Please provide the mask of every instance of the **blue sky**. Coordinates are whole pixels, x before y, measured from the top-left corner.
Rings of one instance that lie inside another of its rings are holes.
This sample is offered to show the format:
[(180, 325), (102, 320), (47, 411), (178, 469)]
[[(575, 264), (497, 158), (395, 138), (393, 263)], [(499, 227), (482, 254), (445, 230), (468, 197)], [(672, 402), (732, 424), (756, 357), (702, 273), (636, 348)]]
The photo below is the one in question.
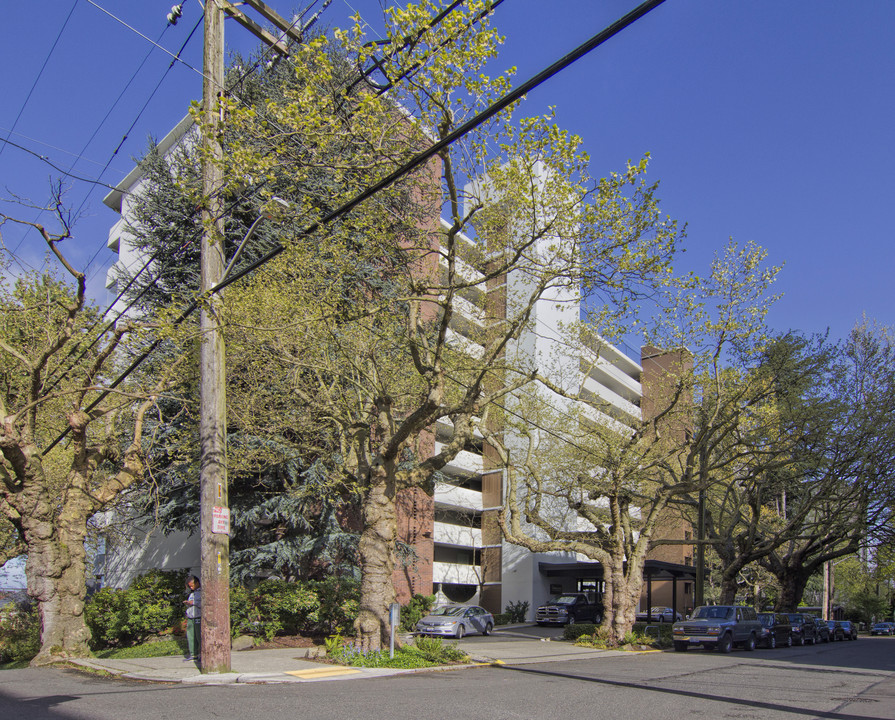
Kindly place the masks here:
[[(528, 96), (524, 111), (536, 115), (555, 105), (559, 123), (584, 137), (596, 174), (605, 174), (650, 151), (650, 177), (660, 180), (664, 211), (689, 225), (687, 248), (681, 267), (700, 270), (729, 237), (766, 246), (772, 262), (786, 264), (777, 288), (785, 294), (770, 318), (775, 327), (844, 336), (864, 313), (884, 324), (893, 324), (890, 284), (894, 247), (891, 216), (895, 201), (895, 53), (891, 53), (895, 6), (890, 0), (847, 2), (828, 0), (752, 0), (738, 3), (709, 0), (670, 0)], [(114, 185), (144, 150), (147, 136), (163, 137), (201, 94), (201, 78), (196, 71), (177, 63), (165, 76), (171, 58), (85, 0), (32, 0), (6, 4), (0, 35), (3, 76), (0, 136), (48, 157), (65, 170), (80, 155), (72, 173)], [(516, 65), (521, 82), (635, 6), (635, 0), (506, 0), (495, 13), (495, 24), (508, 36), (499, 66)], [(90, 260), (91, 290), (103, 302), (104, 273), (114, 256), (103, 245), (116, 216), (101, 203), (107, 190), (70, 179), (69, 203), (82, 211), (69, 252), (81, 267)], [(7, 146), (0, 153), (0, 196), (18, 194), (42, 203), (55, 170), (18, 148)], [(172, 0), (94, 0), (98, 4), (155, 41), (161, 36)], [(2, 230), (7, 248), (16, 248), (25, 266), (40, 267), (45, 252), (37, 235), (8, 226)], [(161, 45), (176, 53), (200, 18), (199, 0), (188, 0), (182, 21), (162, 34)], [(334, 0), (323, 21), (338, 26), (355, 8), (375, 25), (380, 3), (371, 0)], [(227, 48), (251, 49), (255, 39), (232, 21), (226, 22)], [(201, 25), (183, 55), (193, 68), (201, 68)], [(269, 0), (270, 5), (288, 17), (295, 8), (291, 0)], [(34, 220), (35, 210), (18, 213)]]

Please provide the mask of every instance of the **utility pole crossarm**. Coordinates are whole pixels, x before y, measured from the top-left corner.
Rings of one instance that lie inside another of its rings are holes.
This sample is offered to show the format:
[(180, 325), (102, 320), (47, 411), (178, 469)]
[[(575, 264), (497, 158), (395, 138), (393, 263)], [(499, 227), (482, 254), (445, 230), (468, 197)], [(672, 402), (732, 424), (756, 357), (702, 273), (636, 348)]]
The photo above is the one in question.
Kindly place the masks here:
[(302, 42), (302, 37), (300, 31), (295, 28), (295, 23), (290, 23), (282, 17), (266, 4), (260, 0), (244, 0), (245, 4), (253, 8), (266, 19), (278, 28), (290, 38), (296, 42)]
[[(226, 0), (218, 0), (221, 8), (226, 14), (233, 18), (258, 38), (285, 57), (289, 56), (288, 48), (276, 37), (247, 16), (240, 10)], [(292, 38), (292, 34), (288, 33)]]

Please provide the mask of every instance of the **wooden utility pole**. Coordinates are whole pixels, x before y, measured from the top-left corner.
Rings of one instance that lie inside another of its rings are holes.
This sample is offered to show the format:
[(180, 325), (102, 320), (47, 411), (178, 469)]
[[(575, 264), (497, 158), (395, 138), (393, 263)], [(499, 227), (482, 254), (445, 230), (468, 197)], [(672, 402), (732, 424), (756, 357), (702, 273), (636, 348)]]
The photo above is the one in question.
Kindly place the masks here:
[(229, 518), (226, 450), (226, 414), (225, 354), (220, 319), (220, 299), (210, 292), (221, 279), (225, 264), (221, 192), (223, 177), (218, 161), (223, 157), (221, 140), (223, 120), (221, 103), (224, 84), (224, 16), (218, 0), (206, 0), (204, 21), (203, 86), (203, 106), (205, 117), (202, 133), (202, 141), (205, 158), (202, 166), (204, 207), (202, 215), (203, 231), (201, 243), (200, 388), (200, 531), (202, 602), (201, 667), (203, 673), (229, 672), (231, 667), (229, 593)]
[(697, 535), (696, 558), (696, 574), (694, 592), (694, 608), (704, 604), (705, 562), (705, 508), (706, 494), (705, 490), (700, 490), (698, 495), (697, 516)]

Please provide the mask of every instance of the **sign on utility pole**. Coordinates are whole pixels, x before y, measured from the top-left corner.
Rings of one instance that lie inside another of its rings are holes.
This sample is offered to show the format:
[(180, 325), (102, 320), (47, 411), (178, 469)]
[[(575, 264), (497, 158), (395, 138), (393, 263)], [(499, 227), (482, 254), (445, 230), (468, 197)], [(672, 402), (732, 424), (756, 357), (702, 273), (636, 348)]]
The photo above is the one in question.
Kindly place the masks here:
[(203, 673), (229, 672), (231, 667), (229, 593), (229, 535), (221, 530), (229, 530), (229, 519), (226, 450), (226, 399), (224, 342), (221, 327), (219, 298), (210, 292), (221, 279), (225, 264), (221, 191), (223, 182), (221, 167), (214, 161), (222, 158), (223, 112), (221, 102), (224, 87), (223, 12), (218, 0), (206, 0), (204, 22), (203, 85), (203, 105), (205, 120), (202, 132), (203, 149), (206, 155), (202, 168), (204, 206), (202, 216), (203, 230), (201, 243), (200, 388), (200, 527), (202, 603), (201, 668)]

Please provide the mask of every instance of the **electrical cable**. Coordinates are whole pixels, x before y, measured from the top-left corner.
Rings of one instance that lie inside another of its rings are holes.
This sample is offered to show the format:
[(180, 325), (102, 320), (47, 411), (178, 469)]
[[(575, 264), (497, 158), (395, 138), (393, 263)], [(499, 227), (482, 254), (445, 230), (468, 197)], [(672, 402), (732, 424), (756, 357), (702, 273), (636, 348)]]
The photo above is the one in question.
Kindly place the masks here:
[[(257, 60), (233, 82), (228, 92), (232, 92), (234, 88), (239, 87), (247, 77), (254, 73), (273, 51), (274, 49), (273, 45), (267, 45), (267, 47), (261, 54)], [(296, 26), (303, 18), (320, 0), (312, 0), (311, 4), (300, 13), (296, 15), (288, 28), (277, 38), (277, 42), (282, 42), (287, 38), (289, 31), (295, 29)], [(332, 0), (324, 0), (324, 3), (320, 10), (305, 24), (301, 26), (298, 31), (301, 36), (316, 23), (320, 16), (331, 4)]]
[(98, 9), (151, 44), (172, 57), (174, 61), (179, 62), (205, 79), (204, 73), (180, 58), (142, 33), (98, 4), (93, 0), (85, 0)]
[[(161, 278), (165, 269), (163, 266), (152, 280), (147, 281), (143, 287), (118, 313), (115, 318), (109, 321), (106, 325), (83, 350), (55, 380), (45, 391), (49, 392), (57, 386), (96, 343), (141, 299), (157, 280)], [(99, 317), (87, 328), (82, 332), (85, 336), (91, 334), (129, 290), (138, 279), (158, 258), (165, 249), (159, 248), (129, 280)], [(223, 208), (216, 220), (226, 216), (239, 204), (247, 199), (249, 194), (236, 199), (228, 206)], [(181, 245), (180, 249), (186, 248), (201, 236), (201, 229), (196, 229)], [(77, 342), (60, 362), (60, 366), (75, 354), (81, 346), (81, 342)], [(252, 189), (252, 194), (257, 193), (264, 186), (264, 182)]]
[[(59, 32), (52, 45), (50, 50), (41, 67), (12, 125), (12, 128), (6, 138), (7, 141), (15, 128), (25, 109), (48, 63), (60, 40), (77, 5), (78, 0), (75, 0)], [(0, 155), (2, 155), (5, 145), (0, 146)]]
[[(121, 149), (123, 145), (162, 85), (170, 72), (176, 63), (172, 60), (145, 102), (121, 139), (118, 145), (112, 153), (103, 170), (100, 177), (111, 164)], [(178, 50), (178, 56), (183, 52), (201, 23), (202, 19), (201, 17)], [(90, 266), (105, 246), (101, 244), (97, 250), (88, 262), (85, 269), (85, 273), (89, 272)], [(78, 213), (89, 198), (89, 192), (78, 209)]]
[[(633, 10), (583, 43), (560, 59), (496, 101), (480, 113), (416, 156), (386, 177), (318, 220), (312, 223), (299, 233), (299, 237), (311, 235), (324, 225), (345, 214), (370, 197), (412, 171), (457, 140), (467, 134), (541, 84), (585, 55), (664, 2), (666, 0), (647, 0)], [(172, 324), (177, 327), (198, 308), (201, 300), (222, 290), (280, 254), (286, 249), (282, 244), (238, 272), (223, 280), (207, 291), (203, 296), (190, 302)], [(93, 409), (152, 353), (160, 343), (160, 339), (153, 342), (146, 351), (139, 356), (86, 408), (87, 413)], [(69, 433), (66, 429), (41, 454), (46, 454)]]
[[(412, 40), (406, 39), (404, 43), (393, 51), (388, 57), (377, 59), (368, 70), (364, 70), (348, 89), (350, 92), (359, 82), (363, 81), (376, 91), (376, 95), (381, 95), (390, 90), (398, 82), (408, 78), (417, 70), (422, 67), (424, 63), (420, 61), (403, 71), (400, 75), (393, 79), (389, 78), (383, 67), (386, 59), (390, 59), (410, 45), (418, 42), (426, 32), (434, 27), (451, 11), (465, 0), (457, 0), (438, 16)], [(476, 24), (502, 4), (506, 0), (495, 0), (491, 4), (474, 16), (470, 22), (470, 27)], [(388, 82), (382, 85), (372, 82), (369, 78), (378, 68), (386, 78)], [(457, 37), (448, 37), (439, 44), (437, 48), (443, 48), (454, 41)], [(379, 45), (386, 44), (386, 40), (369, 42), (368, 45), (375, 44)]]
[(102, 162), (90, 158), (67, 150), (19, 132), (13, 131), (8, 128), (0, 127), (0, 133), (5, 132), (31, 142), (72, 157), (79, 161), (83, 161), (98, 166), (103, 166)]
[(56, 165), (46, 156), (44, 156), (8, 139), (0, 138), (0, 142), (10, 145), (30, 154), (45, 163), (64, 176), (86, 183), (106, 188), (112, 190), (116, 190), (117, 188), (101, 181), (76, 175), (66, 171)]

